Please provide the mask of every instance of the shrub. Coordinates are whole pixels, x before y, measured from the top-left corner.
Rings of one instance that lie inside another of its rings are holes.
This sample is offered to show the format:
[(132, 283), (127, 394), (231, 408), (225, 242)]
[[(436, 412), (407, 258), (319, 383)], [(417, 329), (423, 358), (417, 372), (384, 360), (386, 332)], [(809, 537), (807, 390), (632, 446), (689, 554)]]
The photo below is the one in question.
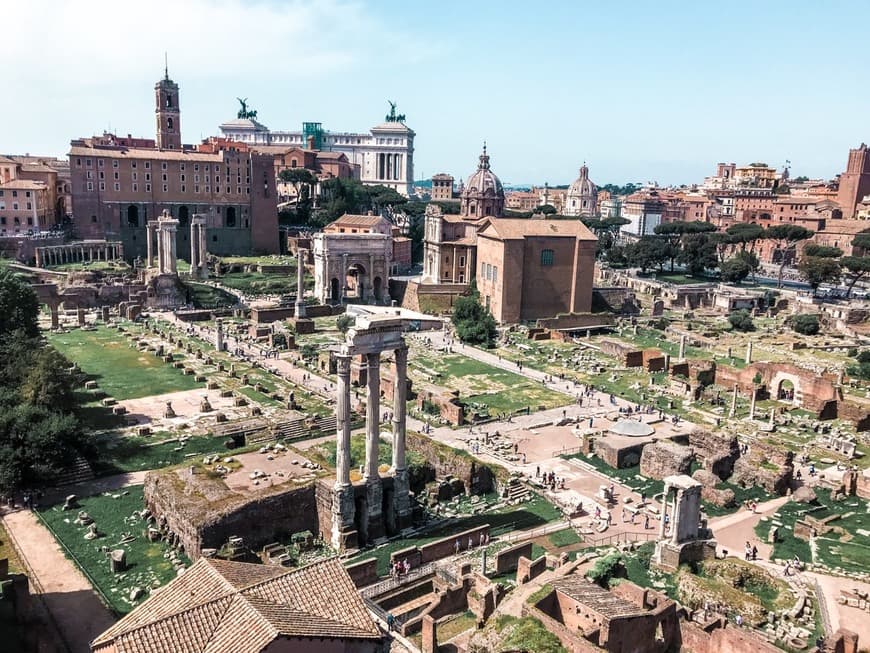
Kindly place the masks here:
[(338, 317), (336, 321), (336, 325), (338, 329), (341, 333), (346, 333), (351, 326), (354, 322), (354, 318), (347, 314), (343, 313)]
[(738, 331), (747, 332), (753, 331), (755, 327), (752, 317), (749, 311), (745, 309), (741, 309), (731, 313), (728, 318), (728, 320), (734, 330)]
[(798, 333), (806, 335), (813, 335), (818, 333), (820, 326), (818, 316), (813, 314), (799, 314), (791, 317), (790, 322), (792, 329)]

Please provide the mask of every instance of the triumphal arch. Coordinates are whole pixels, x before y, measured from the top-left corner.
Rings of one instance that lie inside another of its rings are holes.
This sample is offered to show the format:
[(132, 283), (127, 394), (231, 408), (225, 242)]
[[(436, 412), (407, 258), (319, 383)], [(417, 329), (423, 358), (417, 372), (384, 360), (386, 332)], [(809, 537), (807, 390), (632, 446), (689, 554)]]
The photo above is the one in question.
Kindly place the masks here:
[(315, 296), (320, 303), (342, 303), (346, 301), (361, 303), (387, 303), (389, 299), (388, 284), (392, 253), (392, 236), (380, 233), (317, 233), (313, 238)]
[[(337, 394), (336, 409), (337, 425), (336, 480), (333, 491), (332, 514), (332, 545), (340, 550), (360, 546), (409, 526), (412, 517), (406, 456), (407, 346), (402, 336), (403, 322), (399, 316), (359, 316), (335, 355), (337, 363)], [(365, 412), (366, 418), (366, 447), (362, 481), (354, 485), (350, 477), (351, 394), (351, 360), (363, 356), (367, 368)], [(388, 473), (382, 478), (378, 469), (381, 379), (380, 368), (382, 353), (391, 351), (394, 357), (392, 427), (392, 464)]]

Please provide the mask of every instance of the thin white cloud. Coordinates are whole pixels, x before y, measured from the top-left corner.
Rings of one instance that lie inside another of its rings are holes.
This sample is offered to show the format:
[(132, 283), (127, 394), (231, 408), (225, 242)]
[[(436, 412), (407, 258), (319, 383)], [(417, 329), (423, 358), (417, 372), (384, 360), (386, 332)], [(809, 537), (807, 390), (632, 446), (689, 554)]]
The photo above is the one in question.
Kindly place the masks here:
[(164, 52), (168, 52), (170, 75), (176, 78), (222, 79), (227, 78), (272, 79), (278, 84), (349, 70), (384, 61), (382, 46), (388, 43), (391, 57), (409, 60), (430, 49), (402, 35), (402, 31), (373, 19), (362, 4), (337, 0), (291, 0), (270, 2), (243, 0), (2, 0), (0, 11), (3, 24), (22, 28), (5, 30), (0, 46), (0, 60), (16, 62), (3, 72), (17, 82), (83, 87), (108, 86), (124, 81), (153, 80), (162, 68)]

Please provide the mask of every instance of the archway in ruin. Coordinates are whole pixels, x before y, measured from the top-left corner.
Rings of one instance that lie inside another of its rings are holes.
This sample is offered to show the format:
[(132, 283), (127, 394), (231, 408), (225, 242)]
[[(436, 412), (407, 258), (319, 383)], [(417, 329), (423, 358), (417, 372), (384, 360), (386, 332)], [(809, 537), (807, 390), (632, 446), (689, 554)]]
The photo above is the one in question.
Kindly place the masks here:
[(347, 269), (345, 277), (345, 286), (347, 290), (344, 296), (349, 299), (365, 300), (365, 292), (366, 270), (360, 263), (354, 263)]

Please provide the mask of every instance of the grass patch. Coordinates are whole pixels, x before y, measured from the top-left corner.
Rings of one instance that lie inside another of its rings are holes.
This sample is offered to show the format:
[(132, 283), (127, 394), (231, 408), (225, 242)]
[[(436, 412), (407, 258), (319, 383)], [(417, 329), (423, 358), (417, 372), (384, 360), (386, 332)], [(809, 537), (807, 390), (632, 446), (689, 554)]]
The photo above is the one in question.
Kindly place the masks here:
[(222, 289), (206, 284), (186, 282), (186, 286), (189, 292), (191, 302), (197, 309), (208, 309), (230, 307), (236, 306), (238, 302), (237, 298), (230, 293)]
[[(66, 553), (88, 577), (112, 609), (119, 614), (126, 614), (147, 597), (149, 587), (164, 585), (177, 575), (171, 563), (163, 557), (166, 547), (161, 543), (150, 543), (146, 536), (147, 524), (139, 518), (131, 519), (132, 513), (143, 509), (143, 486), (131, 486), (120, 492), (79, 499), (81, 510), (86, 511), (94, 520), (103, 537), (89, 541), (82, 538), (88, 528), (74, 523), (78, 511), (62, 511), (60, 505), (40, 508), (37, 514), (58, 540)], [(121, 574), (112, 574), (107, 556), (99, 550), (102, 546), (126, 551), (128, 570)], [(137, 602), (129, 600), (130, 591), (137, 586), (147, 590)], [(128, 531), (136, 537), (130, 544), (119, 544), (122, 533)]]
[(167, 433), (157, 434), (149, 438), (129, 435), (125, 436), (115, 433), (107, 433), (97, 437), (95, 445), (100, 452), (100, 458), (93, 464), (96, 474), (112, 474), (157, 469), (179, 464), (189, 459), (195, 459), (207, 454), (228, 452), (223, 443), (226, 438), (201, 436), (193, 437), (182, 440)]
[(130, 346), (130, 341), (117, 331), (104, 327), (98, 327), (94, 332), (77, 329), (64, 333), (45, 333), (47, 340), (66, 357), (79, 365), (84, 372), (97, 381), (101, 390), (118, 400), (123, 400), (201, 388), (202, 384), (195, 381), (193, 376), (184, 376), (182, 371), (167, 364), (150, 352), (143, 352)]
[(563, 393), (554, 391), (521, 375), (486, 364), (459, 354), (435, 355), (420, 353), (411, 359), (410, 372), (415, 381), (430, 382), (445, 387), (459, 390), (464, 404), (483, 418), (494, 413), (523, 411), (527, 409), (552, 408), (572, 403), (572, 398)]
[(462, 633), (475, 627), (477, 621), (475, 615), (470, 611), (466, 611), (456, 616), (438, 623), (437, 634), (438, 644), (441, 645), (445, 644), (451, 639)]
[(747, 502), (754, 501), (760, 503), (775, 498), (775, 495), (770, 494), (762, 486), (753, 486), (745, 488), (738, 485), (732, 484), (726, 482), (722, 482), (714, 486), (718, 489), (730, 489), (734, 492), (735, 500), (733, 506), (718, 506), (708, 503), (702, 503), (702, 510), (710, 517), (716, 517), (731, 514), (742, 508)]
[[(517, 506), (506, 506), (484, 513), (456, 518), (452, 521), (420, 537), (395, 540), (374, 550), (369, 550), (361, 553), (355, 558), (357, 562), (372, 558), (378, 560), (378, 574), (383, 576), (387, 574), (390, 555), (395, 551), (409, 547), (427, 544), (485, 524), (490, 524), (490, 534), (494, 536), (516, 530), (524, 530), (538, 527), (562, 518), (561, 510), (541, 496), (536, 497)], [(537, 554), (533, 545), (533, 558), (544, 554), (545, 550), (539, 546)]]
[(217, 279), (221, 285), (251, 295), (296, 294), (296, 281), (295, 274), (244, 272), (230, 272), (222, 275)]
[(507, 634), (501, 641), (499, 651), (525, 651), (529, 653), (567, 653), (567, 649), (563, 646), (557, 636), (548, 630), (540, 620), (526, 616), (518, 619), (511, 617), (512, 621), (504, 624), (502, 632)]
[(19, 558), (16, 551), (11, 543), (10, 538), (2, 523), (0, 523), (0, 559), (6, 558), (8, 560), (10, 573), (24, 573), (24, 567)]
[(560, 548), (580, 543), (582, 540), (573, 528), (568, 528), (548, 534), (548, 539), (551, 545), (555, 548)]

